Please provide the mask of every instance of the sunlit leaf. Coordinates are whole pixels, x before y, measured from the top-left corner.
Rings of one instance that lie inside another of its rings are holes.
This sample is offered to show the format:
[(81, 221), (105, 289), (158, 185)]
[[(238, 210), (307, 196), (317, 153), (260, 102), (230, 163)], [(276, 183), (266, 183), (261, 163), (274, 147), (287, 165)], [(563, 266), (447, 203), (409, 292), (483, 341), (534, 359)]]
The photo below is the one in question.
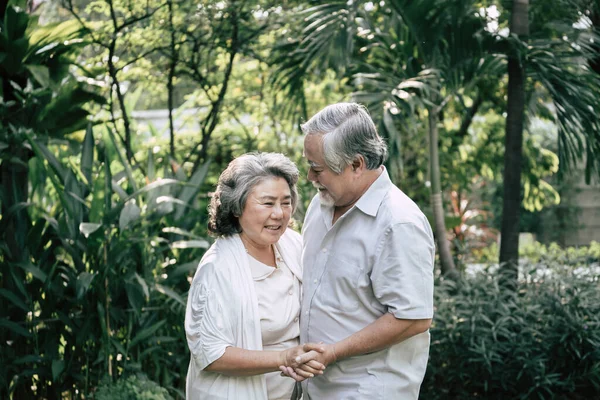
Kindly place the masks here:
[(79, 228), (80, 232), (87, 238), (93, 233), (99, 229), (102, 225), (103, 224), (93, 223), (80, 223)]
[(119, 218), (119, 226), (121, 230), (125, 230), (133, 223), (138, 220), (141, 214), (141, 210), (136, 204), (134, 200), (131, 200), (126, 203), (121, 212)]
[(81, 299), (89, 289), (94, 278), (95, 278), (96, 274), (92, 274), (88, 272), (83, 272), (78, 275), (76, 283), (76, 295), (78, 299)]
[(190, 240), (188, 241), (178, 241), (171, 243), (171, 247), (176, 249), (197, 248), (207, 248), (211, 245), (205, 240)]

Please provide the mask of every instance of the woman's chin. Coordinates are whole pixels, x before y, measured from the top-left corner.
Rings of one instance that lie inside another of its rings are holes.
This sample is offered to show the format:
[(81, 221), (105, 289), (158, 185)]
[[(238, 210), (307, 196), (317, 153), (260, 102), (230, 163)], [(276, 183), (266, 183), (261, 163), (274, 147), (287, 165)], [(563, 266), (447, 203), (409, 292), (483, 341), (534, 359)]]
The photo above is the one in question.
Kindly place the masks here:
[(267, 242), (270, 244), (275, 244), (279, 240), (282, 235), (284, 231), (283, 227), (276, 230), (267, 230), (266, 234), (263, 237), (265, 242)]

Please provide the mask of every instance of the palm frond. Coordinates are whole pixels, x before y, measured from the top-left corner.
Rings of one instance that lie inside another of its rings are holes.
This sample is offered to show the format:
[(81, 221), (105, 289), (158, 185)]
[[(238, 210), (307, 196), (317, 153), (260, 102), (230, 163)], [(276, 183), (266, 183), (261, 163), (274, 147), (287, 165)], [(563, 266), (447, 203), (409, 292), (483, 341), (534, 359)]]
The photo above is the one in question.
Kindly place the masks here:
[(588, 67), (587, 60), (594, 56), (593, 49), (589, 44), (600, 39), (597, 35), (591, 32), (581, 32), (575, 36), (551, 40), (536, 40), (532, 42), (527, 62), (529, 78), (540, 83), (550, 96), (550, 109), (558, 129), (559, 158), (562, 171), (575, 167), (585, 160), (586, 181), (590, 182), (593, 177), (600, 178), (600, 161), (598, 157), (600, 153), (600, 120), (597, 115), (600, 110), (600, 76)]

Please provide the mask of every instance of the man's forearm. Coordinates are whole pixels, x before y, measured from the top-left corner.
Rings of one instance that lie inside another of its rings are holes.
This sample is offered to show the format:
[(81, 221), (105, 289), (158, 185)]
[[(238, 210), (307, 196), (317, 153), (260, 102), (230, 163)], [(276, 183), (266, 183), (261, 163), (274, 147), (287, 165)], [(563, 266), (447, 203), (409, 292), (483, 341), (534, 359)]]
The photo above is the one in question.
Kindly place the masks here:
[(366, 327), (343, 340), (334, 344), (334, 349), (337, 360), (354, 356), (375, 352), (392, 346), (420, 333), (425, 332), (431, 326), (431, 319), (410, 320), (398, 319), (391, 314), (387, 313)]

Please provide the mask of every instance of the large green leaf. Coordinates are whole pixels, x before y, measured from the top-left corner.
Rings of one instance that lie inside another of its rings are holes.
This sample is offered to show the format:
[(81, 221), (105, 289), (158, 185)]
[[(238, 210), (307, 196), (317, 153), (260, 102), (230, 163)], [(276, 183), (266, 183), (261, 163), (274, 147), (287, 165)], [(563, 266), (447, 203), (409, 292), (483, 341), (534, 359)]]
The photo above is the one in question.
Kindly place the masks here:
[(140, 208), (136, 205), (135, 200), (129, 200), (125, 205), (122, 210), (120, 214), (119, 221), (119, 229), (123, 230), (127, 229), (131, 224), (135, 222), (140, 218), (141, 212)]
[(199, 260), (194, 260), (194, 261), (186, 263), (179, 265), (168, 274), (168, 280), (176, 280), (183, 276), (187, 276), (192, 272), (196, 271), (199, 264)]
[(153, 325), (144, 329), (137, 333), (135, 337), (131, 341), (129, 344), (129, 348), (131, 348), (153, 335), (157, 330), (164, 326), (168, 322), (165, 320), (161, 320)]
[(23, 311), (28, 312), (30, 311), (30, 307), (28, 307), (26, 303), (15, 293), (3, 288), (0, 288), (0, 296), (1, 296), (7, 299), (16, 306), (23, 310)]
[[(190, 204), (198, 193), (203, 182), (206, 177), (211, 162), (209, 159), (206, 163), (193, 174), (189, 181), (183, 189), (178, 197), (181, 200), (187, 204)], [(175, 215), (175, 219), (180, 219), (185, 211), (186, 211), (185, 207), (178, 206)]]
[(13, 363), (14, 364), (18, 365), (25, 364), (38, 363), (43, 362), (44, 358), (38, 355), (31, 354), (19, 358), (14, 360)]
[(181, 295), (180, 295), (176, 292), (170, 288), (159, 284), (155, 284), (155, 290), (161, 293), (174, 300), (182, 306), (184, 307), (186, 306), (186, 302)]
[(50, 77), (50, 72), (47, 66), (40, 65), (31, 65), (26, 64), (24, 66), (31, 74), (40, 85), (44, 88), (50, 87), (52, 83)]
[(50, 166), (56, 175), (59, 179), (60, 183), (64, 185), (67, 178), (67, 171), (58, 159), (54, 155), (46, 146), (46, 145), (37, 140), (34, 139), (29, 133), (25, 133), (28, 140), (37, 156), (46, 161)]
[(77, 298), (81, 300), (85, 294), (89, 289), (92, 283), (92, 282), (96, 275), (88, 272), (82, 272), (77, 276), (76, 287), (76, 294)]
[(25, 33), (30, 21), (29, 15), (23, 10), (10, 6), (7, 7), (4, 21), (4, 28), (2, 34), (10, 41), (14, 41), (25, 36)]
[(131, 167), (122, 154), (120, 150), (116, 140), (115, 135), (111, 129), (107, 127), (107, 132), (110, 139), (114, 147), (116, 153), (126, 173), (129, 184), (133, 191), (137, 191), (137, 185), (135, 180), (133, 174)]
[(81, 163), (80, 167), (82, 172), (86, 179), (88, 185), (91, 186), (92, 184), (92, 173), (94, 157), (94, 142), (93, 131), (91, 122), (88, 122), (86, 132), (82, 146)]
[(147, 284), (145, 280), (136, 272), (134, 275), (135, 279), (138, 283), (144, 294), (146, 302), (147, 301), (148, 301), (150, 296), (149, 289)]
[(74, 18), (63, 22), (57, 23), (51, 23), (41, 26), (36, 26), (29, 35), (33, 52), (38, 55), (42, 54), (53, 45), (60, 45), (64, 46), (70, 51), (74, 45), (78, 45), (80, 42), (75, 39), (82, 39), (84, 33), (79, 22)]
[(32, 335), (29, 331), (18, 324), (5, 318), (0, 318), (0, 327), (2, 327), (11, 331), (21, 336), (27, 337), (31, 337)]
[(55, 360), (57, 359), (53, 360), (52, 361), (51, 369), (52, 373), (52, 377), (53, 381), (57, 381), (59, 376), (64, 371), (65, 367), (65, 361), (63, 360)]
[(38, 267), (34, 265), (30, 262), (25, 262), (21, 263), (17, 263), (16, 265), (25, 271), (29, 273), (34, 277), (41, 281), (41, 282), (45, 282), (47, 278), (47, 275)]

